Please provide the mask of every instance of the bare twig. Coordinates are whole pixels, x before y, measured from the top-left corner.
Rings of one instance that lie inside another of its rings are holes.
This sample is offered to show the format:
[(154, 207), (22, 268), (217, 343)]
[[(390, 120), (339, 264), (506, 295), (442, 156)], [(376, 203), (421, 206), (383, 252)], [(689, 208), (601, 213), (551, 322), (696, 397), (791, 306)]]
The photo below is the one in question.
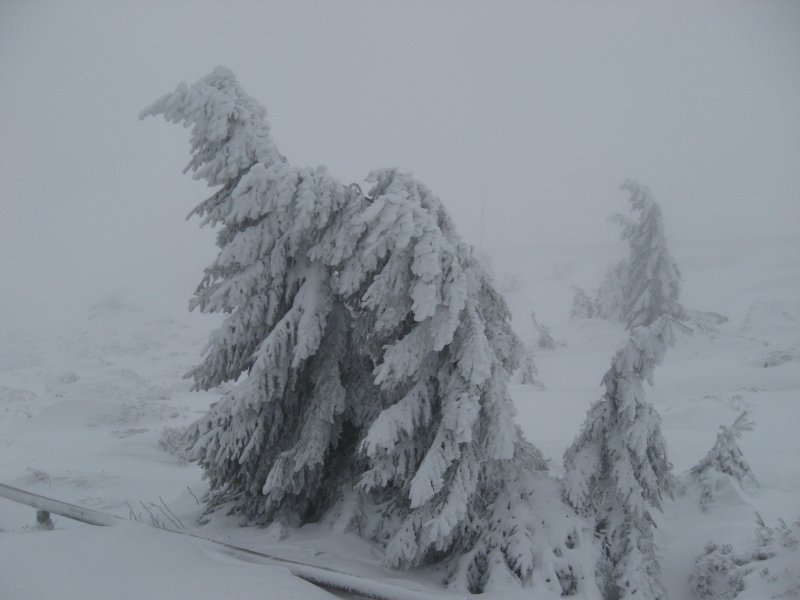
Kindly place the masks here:
[[(163, 529), (165, 528), (163, 524), (156, 514), (147, 506), (144, 502), (140, 501), (141, 505), (150, 517), (151, 523), (154, 527), (158, 528)], [(157, 508), (159, 506), (153, 505)]]
[(141, 513), (137, 514), (134, 510), (131, 504), (126, 500), (125, 503), (129, 509), (129, 519), (133, 521), (137, 521), (137, 522), (141, 520)]
[(159, 496), (159, 500), (163, 506), (163, 509), (165, 513), (176, 526), (180, 529), (184, 529), (185, 527), (179, 517), (170, 509), (161, 496)]

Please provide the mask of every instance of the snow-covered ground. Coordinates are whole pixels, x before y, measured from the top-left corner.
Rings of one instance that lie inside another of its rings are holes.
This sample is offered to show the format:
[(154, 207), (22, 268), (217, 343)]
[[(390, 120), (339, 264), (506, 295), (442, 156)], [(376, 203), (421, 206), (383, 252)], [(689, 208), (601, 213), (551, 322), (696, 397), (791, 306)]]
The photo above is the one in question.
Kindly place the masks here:
[[(294, 560), (342, 570), (439, 595), (435, 572), (393, 572), (380, 567), (381, 552), (353, 535), (313, 525), (297, 531), (194, 525), (203, 486), (199, 469), (166, 452), (159, 444), (164, 428), (182, 426), (201, 414), (220, 392), (192, 393), (182, 375), (197, 361), (216, 318), (183, 313), (184, 301), (176, 301), (170, 315), (152, 310), (155, 303), (132, 294), (97, 299), (82, 322), (47, 331), (0, 321), (0, 482), (126, 518), (167, 520), (165, 505), (192, 531)], [(646, 392), (660, 414), (676, 475), (688, 470), (712, 447), (719, 425), (729, 425), (746, 409), (757, 425), (739, 443), (761, 486), (725, 489), (705, 513), (691, 493), (666, 503), (657, 534), (664, 580), (673, 600), (691, 598), (688, 577), (707, 541), (727, 542), (746, 548), (755, 537), (757, 511), (768, 525), (800, 518), (800, 251), (800, 240), (675, 243), (671, 249), (684, 274), (682, 303), (686, 308), (720, 313), (729, 319), (715, 331), (681, 335), (656, 373), (656, 385)], [(96, 528), (56, 517), (56, 531), (37, 531), (32, 509), (0, 499), (0, 599), (156, 598), (314, 598), (331, 596), (275, 567), (241, 561), (202, 541), (145, 527)], [(512, 386), (523, 430), (551, 461), (551, 471), (561, 473), (561, 454), (577, 433), (589, 404), (601, 396), (600, 379), (626, 335), (622, 327), (602, 320), (569, 320), (573, 284), (592, 291), (610, 264), (625, 253), (623, 245), (498, 248), (490, 255), (496, 283), (511, 305), (516, 330), (526, 342), (536, 344), (531, 310), (559, 343), (554, 350), (535, 350), (540, 386)], [(776, 563), (769, 574), (748, 576), (741, 599), (761, 600), (792, 586)], [(783, 597), (798, 597), (798, 588)]]

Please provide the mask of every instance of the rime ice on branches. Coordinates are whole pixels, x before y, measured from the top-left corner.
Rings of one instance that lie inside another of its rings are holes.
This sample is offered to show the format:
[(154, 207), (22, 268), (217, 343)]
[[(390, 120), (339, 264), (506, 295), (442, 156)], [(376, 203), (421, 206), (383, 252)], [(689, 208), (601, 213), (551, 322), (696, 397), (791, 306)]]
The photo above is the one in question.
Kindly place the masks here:
[(668, 317), (662, 317), (647, 327), (635, 327), (626, 346), (616, 353), (602, 381), (606, 391), (604, 397), (590, 407), (580, 434), (565, 453), (566, 486), (567, 498), (574, 507), (593, 521), (603, 540), (604, 556), (600, 563), (600, 582), (608, 597), (638, 597), (656, 599), (665, 598), (653, 537), (651, 509), (660, 509), (663, 494), (673, 495), (674, 481), (657, 412), (645, 399), (643, 382), (653, 383), (653, 372), (674, 340), (673, 327), (677, 325)]
[(264, 108), (246, 95), (228, 69), (219, 68), (191, 86), (182, 85), (142, 112), (191, 126), (192, 157), (187, 168), (217, 190), (191, 212), (218, 229), (218, 256), (207, 269), (190, 305), (202, 311), (228, 315), (211, 338), (203, 362), (189, 373), (197, 388), (209, 389), (225, 381), (236, 384), (186, 432), (192, 456), (202, 466), (213, 490), (207, 506), (209, 518), (219, 511), (240, 515), (246, 522), (267, 523), (280, 518), (296, 525), (332, 516), (385, 547), (387, 564), (403, 567), (447, 561), (451, 585), (479, 592), (496, 581), (510, 579), (530, 585), (546, 598), (594, 590), (591, 535), (581, 543), (584, 523), (561, 499), (560, 484), (547, 476), (540, 453), (520, 436), (507, 386), (508, 374), (518, 366), (522, 346), (510, 328), (507, 306), (456, 231), (442, 203), (410, 175), (389, 169), (372, 172), (368, 194), (334, 180), (324, 169), (291, 167), (272, 142)]

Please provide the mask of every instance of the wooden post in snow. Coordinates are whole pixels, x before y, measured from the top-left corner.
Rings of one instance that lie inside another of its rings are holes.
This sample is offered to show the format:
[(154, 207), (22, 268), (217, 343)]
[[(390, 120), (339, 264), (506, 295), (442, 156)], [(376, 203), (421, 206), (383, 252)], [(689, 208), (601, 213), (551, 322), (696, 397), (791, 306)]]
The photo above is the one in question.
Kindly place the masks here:
[(52, 520), (48, 511), (42, 510), (37, 510), (36, 521), (37, 519), (37, 528), (44, 530), (54, 530), (54, 524)]

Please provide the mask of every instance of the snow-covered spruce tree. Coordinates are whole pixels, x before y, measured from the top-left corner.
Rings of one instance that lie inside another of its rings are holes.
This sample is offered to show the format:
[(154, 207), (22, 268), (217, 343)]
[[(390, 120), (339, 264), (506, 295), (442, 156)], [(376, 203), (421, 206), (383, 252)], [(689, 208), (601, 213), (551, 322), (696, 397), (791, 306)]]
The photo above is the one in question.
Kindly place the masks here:
[(636, 598), (657, 599), (665, 597), (653, 539), (653, 520), (649, 510), (660, 509), (663, 494), (672, 495), (674, 483), (657, 412), (645, 399), (643, 381), (653, 382), (653, 371), (674, 339), (673, 322), (669, 317), (662, 317), (647, 327), (635, 327), (626, 346), (617, 353), (602, 381), (606, 394), (590, 408), (581, 432), (565, 453), (565, 484), (568, 501), (577, 509), (595, 522), (597, 530), (604, 540), (604, 557), (598, 570), (606, 598)]
[(624, 320), (629, 328), (641, 325), (648, 325), (663, 315), (679, 316), (682, 312), (678, 300), (680, 293), (680, 272), (667, 247), (661, 211), (647, 187), (628, 179), (620, 187), (630, 193), (631, 210), (638, 215), (634, 220), (619, 214), (611, 218), (622, 226), (621, 237), (630, 244), (629, 256), (621, 267), (624, 271), (621, 281), (624, 305), (623, 310)]
[(532, 323), (537, 334), (537, 346), (541, 349), (546, 349), (551, 350), (556, 348), (557, 344), (555, 340), (550, 332), (548, 327), (539, 322), (534, 311), (532, 311), (531, 314)]
[(207, 515), (223, 511), (262, 525), (280, 517), (298, 525), (335, 513), (363, 535), (384, 545), (387, 564), (405, 567), (447, 560), (451, 584), (479, 592), (498, 578), (522, 581), (548, 598), (594, 590), (591, 536), (585, 538), (585, 524), (560, 497), (559, 484), (547, 476), (540, 453), (520, 436), (507, 388), (508, 375), (518, 364), (522, 346), (510, 328), (508, 308), (454, 228), (440, 201), (410, 176), (390, 169), (372, 173), (367, 195), (330, 177), (323, 169), (292, 168), (272, 143), (264, 109), (242, 91), (231, 72), (220, 67), (190, 87), (183, 84), (142, 112), (192, 127), (192, 158), (187, 168), (218, 189), (192, 212), (218, 229), (219, 253), (195, 293), (191, 307), (228, 316), (211, 338), (204, 361), (189, 373), (198, 389), (208, 389), (228, 380), (237, 383), (188, 430), (192, 456), (202, 466), (211, 486)]
[(524, 385), (533, 385), (537, 383), (538, 370), (535, 365), (535, 353), (533, 347), (530, 345), (526, 345), (524, 354), (521, 362), (520, 373), (520, 383)]
[(594, 315), (599, 318), (622, 323), (626, 322), (626, 292), (628, 288), (629, 263), (627, 259), (623, 259), (607, 269), (605, 277), (596, 291), (593, 305), (594, 309)]
[[(343, 222), (358, 204), (360, 195), (329, 177), (322, 169), (292, 168), (272, 144), (264, 108), (244, 94), (229, 71), (220, 68), (190, 87), (182, 85), (147, 108), (141, 115), (162, 114), (169, 120), (192, 126), (192, 159), (187, 167), (218, 190), (192, 211), (206, 225), (219, 226), (217, 241), (220, 250), (197, 289), (190, 307), (229, 314), (222, 326), (211, 336), (204, 361), (190, 372), (197, 389), (209, 389), (225, 381), (236, 381), (243, 372), (249, 373), (193, 427), (194, 457), (201, 463), (214, 491), (212, 505), (223, 501), (254, 520), (269, 519), (278, 510), (289, 505), (300, 514), (312, 512), (321, 487), (325, 486), (324, 458), (339, 441), (351, 401), (342, 386), (338, 359), (346, 344), (350, 314), (331, 294), (333, 272), (320, 261), (311, 260), (310, 253), (334, 221)], [(288, 464), (297, 468), (285, 473)]]
[(743, 432), (752, 430), (754, 426), (745, 410), (730, 427), (720, 426), (721, 431), (717, 436), (714, 446), (702, 460), (690, 470), (689, 477), (700, 485), (700, 506), (705, 511), (712, 502), (724, 480), (732, 479), (744, 485), (758, 486), (758, 482), (737, 443)]
[(573, 301), (569, 315), (570, 319), (587, 318), (594, 318), (595, 314), (595, 308), (594, 303), (587, 293), (584, 289), (573, 285)]

